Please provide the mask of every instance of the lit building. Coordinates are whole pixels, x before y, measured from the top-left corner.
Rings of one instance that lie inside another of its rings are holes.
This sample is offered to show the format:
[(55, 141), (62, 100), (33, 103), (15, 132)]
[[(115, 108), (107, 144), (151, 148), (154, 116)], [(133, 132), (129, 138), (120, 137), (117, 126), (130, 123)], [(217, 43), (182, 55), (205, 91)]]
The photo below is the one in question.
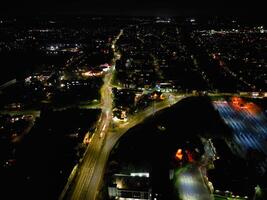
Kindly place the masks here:
[(151, 200), (152, 198), (152, 190), (150, 186), (150, 182), (149, 175), (148, 173), (131, 173), (130, 175), (126, 174), (115, 174), (112, 176), (112, 180), (110, 184), (109, 183), (108, 191), (109, 197), (112, 199), (127, 200), (133, 199), (138, 200)]

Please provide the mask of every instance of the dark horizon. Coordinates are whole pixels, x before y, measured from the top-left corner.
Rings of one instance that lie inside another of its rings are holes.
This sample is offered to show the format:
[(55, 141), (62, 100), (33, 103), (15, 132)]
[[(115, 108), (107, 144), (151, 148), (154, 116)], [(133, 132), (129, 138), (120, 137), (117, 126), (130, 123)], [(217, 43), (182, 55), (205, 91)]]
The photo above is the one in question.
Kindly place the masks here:
[(213, 1), (209, 0), (204, 2), (200, 2), (196, 0), (180, 1), (173, 1), (169, 0), (161, 1), (157, 0), (152, 2), (138, 0), (122, 1), (124, 0), (111, 1), (103, 0), (91, 2), (89, 1), (86, 2), (79, 0), (75, 2), (60, 1), (54, 2), (50, 0), (39, 2), (33, 2), (29, 1), (25, 3), (14, 1), (16, 0), (11, 0), (2, 5), (0, 9), (2, 16), (22, 16), (45, 15), (106, 15), (129, 16), (181, 16), (196, 15), (211, 16), (215, 15), (224, 16), (247, 16), (260, 18), (266, 16), (266, 12), (263, 11), (265, 7), (262, 2), (257, 1), (253, 1), (253, 5), (246, 2), (235, 1), (235, 2), (229, 0), (221, 2)]

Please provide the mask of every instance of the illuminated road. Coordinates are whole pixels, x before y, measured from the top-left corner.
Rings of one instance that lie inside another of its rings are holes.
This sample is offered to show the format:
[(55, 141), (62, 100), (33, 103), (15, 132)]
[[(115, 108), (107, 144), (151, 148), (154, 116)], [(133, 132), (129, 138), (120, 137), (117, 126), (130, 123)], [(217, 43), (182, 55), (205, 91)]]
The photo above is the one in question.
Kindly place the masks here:
[[(74, 189), (68, 199), (95, 199), (102, 180), (107, 160), (112, 149), (121, 136), (125, 133), (131, 128), (140, 123), (145, 119), (150, 116), (159, 111), (170, 106), (170, 101), (163, 101), (152, 106), (130, 118), (128, 122), (124, 123), (119, 123), (113, 127), (106, 123), (100, 123), (100, 130), (102, 130), (102, 134), (107, 134), (100, 137), (101, 133), (97, 131), (94, 136), (92, 140), (86, 153), (89, 156), (85, 156), (82, 163), (80, 167), (80, 171), (74, 183)], [(107, 121), (111, 120), (111, 115), (107, 114), (101, 120)], [(176, 97), (173, 103), (174, 103), (186, 97)]]
[[(105, 166), (108, 160), (109, 154), (116, 143), (124, 133), (125, 133), (131, 128), (142, 122), (143, 120), (157, 112), (161, 110), (170, 106), (170, 103), (167, 101), (163, 101), (165, 102), (157, 103), (154, 107), (154, 109), (152, 106), (129, 119), (130, 120), (126, 123), (119, 124), (113, 128), (111, 126), (104, 145), (102, 150), (93, 175), (92, 179), (92, 183), (88, 192), (91, 193), (89, 200), (90, 199), (95, 199), (96, 192), (99, 187), (102, 181), (103, 173), (104, 175)], [(181, 98), (176, 98), (175, 102), (176, 102), (181, 99), (185, 97), (179, 97)]]
[[(97, 183), (93, 176), (97, 171), (96, 165), (101, 159), (100, 155), (102, 150), (102, 146), (107, 134), (112, 118), (112, 103), (113, 99), (112, 97), (111, 82), (115, 68), (114, 64), (119, 57), (118, 57), (114, 51), (115, 57), (114, 61), (113, 59), (113, 64), (110, 69), (106, 74), (103, 80), (103, 85), (100, 91), (101, 95), (101, 100), (102, 112), (97, 124), (93, 137), (86, 151), (82, 160), (77, 169), (77, 175), (72, 181), (73, 174), (71, 174), (67, 183), (59, 199), (72, 199), (70, 200), (94, 199), (97, 191), (92, 189)], [(121, 30), (117, 37), (113, 40), (112, 45), (113, 51), (116, 43), (119, 38), (123, 33), (123, 30)]]
[(16, 79), (13, 79), (1, 85), (0, 86), (0, 93), (1, 91), (2, 90), (18, 82), (17, 81)]
[[(72, 182), (69, 189), (67, 188), (68, 191), (64, 191), (59, 199), (82, 200), (93, 200), (96, 198), (102, 179), (109, 154), (113, 147), (122, 135), (128, 130), (134, 126), (142, 122), (147, 117), (152, 115), (156, 112), (170, 106), (175, 103), (186, 97), (184, 96), (174, 96), (167, 100), (157, 103), (129, 118), (128, 122), (124, 123), (115, 124), (112, 120), (112, 100), (111, 82), (114, 69), (114, 65), (104, 79), (104, 84), (101, 90), (101, 95), (102, 113), (97, 126), (96, 130), (92, 139), (88, 147), (84, 157), (77, 170), (77, 175)], [(114, 124), (111, 127), (111, 121)]]

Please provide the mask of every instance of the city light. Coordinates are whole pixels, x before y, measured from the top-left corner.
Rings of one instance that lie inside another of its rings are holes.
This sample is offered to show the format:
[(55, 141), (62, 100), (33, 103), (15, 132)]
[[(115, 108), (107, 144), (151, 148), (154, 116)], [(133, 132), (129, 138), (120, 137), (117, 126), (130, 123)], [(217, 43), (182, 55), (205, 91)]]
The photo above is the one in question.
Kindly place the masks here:
[(178, 149), (175, 155), (176, 159), (181, 160), (182, 160), (183, 156), (182, 149)]
[(96, 72), (95, 70), (95, 72), (91, 71), (86, 72), (82, 73), (83, 76), (88, 77), (102, 76), (103, 75), (103, 71)]
[[(264, 176), (267, 171), (267, 155), (266, 76), (267, 62), (266, 53), (267, 29), (259, 22), (244, 19), (216, 17), (211, 19), (201, 19), (197, 16), (185, 17), (149, 17), (75, 16), (46, 16), (19, 20), (11, 16), (0, 19), (0, 54), (3, 67), (0, 88), (0, 134), (1, 152), (0, 167), (5, 171), (2, 182), (6, 184), (13, 180), (9, 190), (19, 188), (22, 199), (31, 198), (31, 193), (37, 189), (49, 199), (87, 199), (94, 200), (102, 197), (102, 191), (112, 199), (163, 199), (166, 195), (183, 200), (211, 200), (223, 198), (234, 199), (250, 199), (252, 195), (265, 195)], [(44, 174), (56, 175), (39, 177), (40, 173), (35, 173), (34, 167)], [(13, 199), (14, 192), (6, 192), (9, 199)], [(47, 185), (48, 193), (42, 192), (42, 185)], [(36, 163), (37, 146), (41, 150)], [(227, 176), (226, 186), (220, 181)], [(122, 176), (117, 183), (114, 178), (117, 175)]]

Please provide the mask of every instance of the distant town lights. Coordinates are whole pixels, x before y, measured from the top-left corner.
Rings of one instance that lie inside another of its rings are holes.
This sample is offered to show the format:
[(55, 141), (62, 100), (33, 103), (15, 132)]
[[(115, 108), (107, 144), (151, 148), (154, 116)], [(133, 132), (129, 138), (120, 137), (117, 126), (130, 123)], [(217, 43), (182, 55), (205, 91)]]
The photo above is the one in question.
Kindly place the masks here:
[(54, 51), (58, 49), (60, 47), (56, 46), (53, 46), (53, 45), (49, 47), (49, 50)]

